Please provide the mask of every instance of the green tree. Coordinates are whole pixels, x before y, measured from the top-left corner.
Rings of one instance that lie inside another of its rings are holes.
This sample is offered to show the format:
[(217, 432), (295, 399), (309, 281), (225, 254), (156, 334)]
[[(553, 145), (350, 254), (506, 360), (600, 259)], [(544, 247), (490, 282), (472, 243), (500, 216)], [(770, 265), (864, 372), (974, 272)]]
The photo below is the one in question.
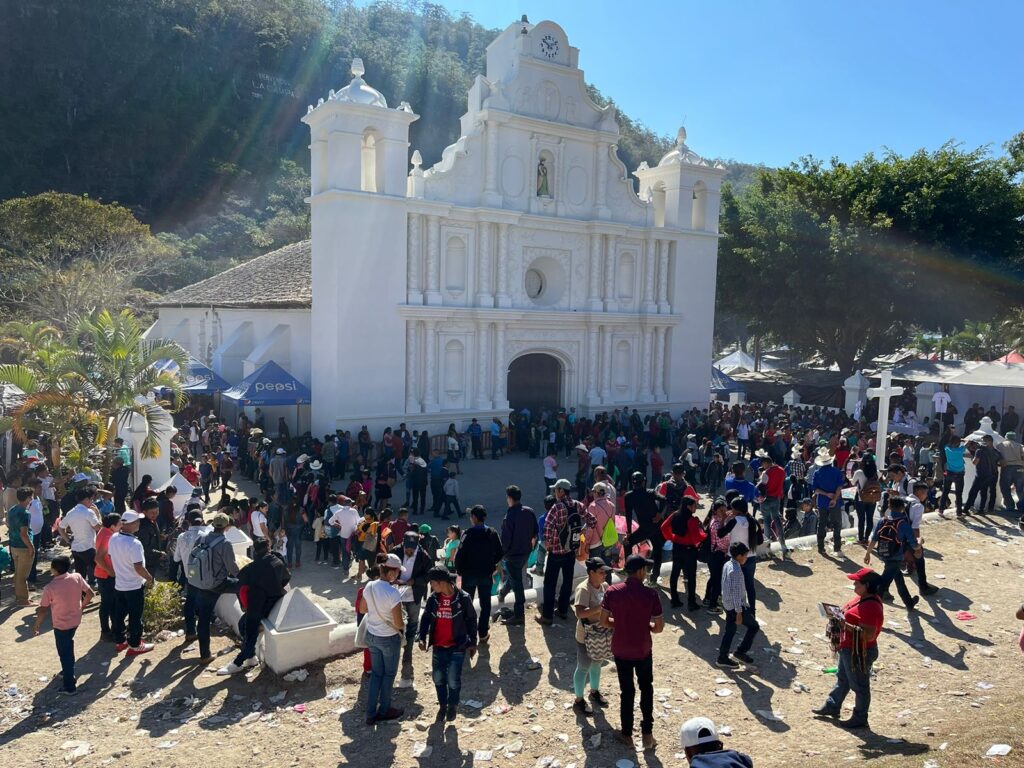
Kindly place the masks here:
[(100, 307), (119, 308), (142, 302), (142, 296), (134, 285), (157, 264), (174, 256), (172, 249), (152, 236), (148, 226), (138, 221), (128, 209), (116, 204), (104, 204), (88, 197), (52, 192), (0, 202), (0, 319), (6, 317), (28, 322), (41, 319), (64, 329), (73, 328), (81, 317)]
[(158, 371), (156, 365), (159, 361), (173, 361), (182, 372), (188, 369), (188, 354), (175, 342), (147, 339), (138, 318), (128, 309), (117, 314), (103, 310), (81, 319), (76, 332), (78, 345), (76, 368), (85, 383), (83, 389), (98, 427), (97, 443), (104, 448), (104, 477), (108, 472), (117, 433), (135, 415), (142, 418), (147, 432), (140, 451), (145, 458), (159, 455), (159, 440), (168, 426), (163, 405), (175, 410), (184, 405), (186, 397), (180, 379), (175, 375)]

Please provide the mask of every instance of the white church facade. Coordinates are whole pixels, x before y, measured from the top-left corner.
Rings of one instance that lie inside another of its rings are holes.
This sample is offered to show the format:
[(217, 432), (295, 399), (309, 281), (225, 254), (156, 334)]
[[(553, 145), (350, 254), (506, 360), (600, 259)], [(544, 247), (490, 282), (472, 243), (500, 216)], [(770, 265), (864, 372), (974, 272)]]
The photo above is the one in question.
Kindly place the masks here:
[[(510, 408), (548, 405), (590, 414), (622, 407), (674, 412), (707, 404), (709, 389), (722, 166), (706, 162), (685, 145), (685, 131), (657, 166), (635, 169), (640, 195), (616, 152), (619, 131), (613, 107), (599, 107), (588, 96), (577, 55), (561, 27), (548, 21), (533, 25), (524, 20), (511, 25), (488, 46), (486, 72), (472, 83), (459, 138), (432, 169), (424, 169), (415, 150), (409, 171), (409, 127), (418, 117), (408, 103), (393, 107), (364, 80), (361, 61), (353, 62), (353, 81), (310, 108), (303, 120), (311, 131), (311, 242), (282, 249), (164, 298), (154, 334), (174, 338), (233, 383), (271, 358), (312, 386), (312, 431), (317, 434), (368, 424), (373, 430), (404, 422), (433, 431), (474, 418), (507, 417)], [(268, 293), (236, 286), (253, 271)]]

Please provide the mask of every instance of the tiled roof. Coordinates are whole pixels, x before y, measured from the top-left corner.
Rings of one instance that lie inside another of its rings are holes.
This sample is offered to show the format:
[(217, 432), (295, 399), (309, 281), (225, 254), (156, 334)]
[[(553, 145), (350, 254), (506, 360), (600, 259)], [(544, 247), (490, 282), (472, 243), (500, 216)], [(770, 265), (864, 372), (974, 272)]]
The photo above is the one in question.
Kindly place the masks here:
[(254, 258), (216, 275), (168, 294), (153, 302), (153, 306), (285, 307), (310, 307), (312, 290), (311, 269), (311, 240), (304, 240)]

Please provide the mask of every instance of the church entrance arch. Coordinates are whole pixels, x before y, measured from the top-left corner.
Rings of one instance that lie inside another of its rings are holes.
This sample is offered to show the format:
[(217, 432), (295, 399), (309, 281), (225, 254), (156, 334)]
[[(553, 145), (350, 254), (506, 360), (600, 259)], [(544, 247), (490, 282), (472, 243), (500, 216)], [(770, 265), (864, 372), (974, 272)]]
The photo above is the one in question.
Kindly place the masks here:
[(528, 353), (514, 359), (509, 366), (507, 386), (507, 392), (510, 408), (519, 410), (525, 407), (530, 409), (536, 415), (545, 409), (557, 409), (565, 406), (562, 401), (564, 377), (565, 373), (561, 361), (553, 355), (542, 353)]

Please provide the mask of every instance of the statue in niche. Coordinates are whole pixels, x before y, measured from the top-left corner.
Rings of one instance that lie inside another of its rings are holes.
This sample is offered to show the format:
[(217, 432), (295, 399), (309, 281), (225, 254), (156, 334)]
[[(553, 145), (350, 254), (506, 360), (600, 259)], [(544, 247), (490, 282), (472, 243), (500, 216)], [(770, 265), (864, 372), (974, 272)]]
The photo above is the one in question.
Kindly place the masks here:
[(548, 178), (548, 169), (545, 162), (545, 158), (540, 157), (537, 168), (537, 197), (550, 197), (549, 183)]

